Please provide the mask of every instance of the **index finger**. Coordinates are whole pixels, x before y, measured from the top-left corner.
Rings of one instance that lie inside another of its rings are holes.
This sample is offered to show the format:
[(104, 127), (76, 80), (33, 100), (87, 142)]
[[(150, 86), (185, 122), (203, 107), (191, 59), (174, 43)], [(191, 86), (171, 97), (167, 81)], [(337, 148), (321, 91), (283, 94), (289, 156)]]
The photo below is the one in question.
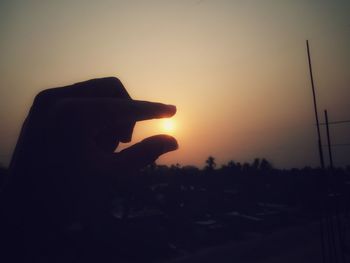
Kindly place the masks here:
[(176, 106), (155, 102), (110, 98), (91, 98), (73, 99), (69, 98), (60, 101), (60, 103), (55, 105), (58, 107), (58, 111), (65, 116), (75, 115), (81, 121), (89, 123), (93, 125), (112, 125), (118, 123), (129, 123), (139, 121), (152, 119), (167, 118), (173, 116), (176, 112)]
[(176, 106), (173, 105), (154, 102), (133, 100), (129, 101), (125, 101), (124, 111), (127, 118), (132, 121), (140, 121), (152, 119), (167, 118), (172, 117), (176, 112), (177, 111)]

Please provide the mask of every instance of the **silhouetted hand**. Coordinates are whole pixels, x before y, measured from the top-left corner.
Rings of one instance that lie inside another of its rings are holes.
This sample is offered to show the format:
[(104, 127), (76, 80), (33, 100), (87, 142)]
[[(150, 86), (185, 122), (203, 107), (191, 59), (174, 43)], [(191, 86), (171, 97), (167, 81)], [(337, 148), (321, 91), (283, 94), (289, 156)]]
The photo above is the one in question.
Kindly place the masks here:
[[(104, 202), (109, 198), (111, 193), (121, 186), (126, 187), (125, 183), (134, 172), (153, 162), (162, 154), (177, 149), (177, 142), (173, 137), (165, 135), (158, 135), (150, 137), (118, 153), (114, 152), (120, 142), (130, 142), (135, 122), (155, 118), (172, 117), (176, 111), (175, 106), (149, 102), (132, 100), (120, 81), (115, 78), (104, 78), (91, 80), (64, 87), (45, 90), (37, 95), (22, 129), (11, 164), (12, 179), (10, 187), (16, 204), (21, 204), (22, 214), (29, 214), (30, 222), (45, 221), (51, 221), (55, 224), (68, 223), (75, 220), (90, 220), (94, 214), (101, 213), (104, 207)], [(24, 220), (29, 220), (26, 215)]]

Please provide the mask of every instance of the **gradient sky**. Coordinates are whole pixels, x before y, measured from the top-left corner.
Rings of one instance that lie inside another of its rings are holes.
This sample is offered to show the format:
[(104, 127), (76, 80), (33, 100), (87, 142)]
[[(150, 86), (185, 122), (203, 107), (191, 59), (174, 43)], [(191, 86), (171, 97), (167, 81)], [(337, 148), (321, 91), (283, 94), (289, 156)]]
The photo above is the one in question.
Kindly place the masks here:
[[(97, 77), (114, 76), (120, 78), (134, 99), (155, 101), (177, 104), (176, 129), (173, 133), (180, 143), (180, 149), (161, 158), (159, 163), (176, 163), (203, 166), (208, 155), (213, 155), (221, 165), (231, 159), (242, 162), (250, 161), (255, 157), (266, 157), (278, 168), (318, 166), (317, 144), (310, 82), (308, 73), (305, 40), (309, 39), (311, 48), (320, 116), (323, 121), (323, 109), (328, 109), (330, 120), (350, 119), (350, 1), (346, 0), (304, 0), (254, 0), (204, 0), (90, 1), (86, 0), (60, 1), (1, 0), (0, 5), (0, 77), (0, 163), (8, 165), (22, 123), (36, 93), (46, 88), (64, 85)], [(162, 132), (159, 121), (140, 122), (136, 127), (133, 141)], [(350, 123), (330, 127), (334, 144), (350, 143)], [(350, 147), (338, 147), (334, 149), (335, 165), (350, 164)]]

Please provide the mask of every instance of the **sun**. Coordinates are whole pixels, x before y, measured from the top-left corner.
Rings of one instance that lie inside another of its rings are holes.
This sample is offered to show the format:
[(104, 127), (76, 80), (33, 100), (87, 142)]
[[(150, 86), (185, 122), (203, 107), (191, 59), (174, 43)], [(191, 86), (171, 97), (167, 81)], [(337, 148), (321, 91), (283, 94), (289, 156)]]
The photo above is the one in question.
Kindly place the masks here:
[(170, 119), (164, 119), (162, 123), (162, 127), (163, 131), (168, 132), (166, 133), (170, 133), (174, 132), (175, 128), (175, 124), (174, 120)]

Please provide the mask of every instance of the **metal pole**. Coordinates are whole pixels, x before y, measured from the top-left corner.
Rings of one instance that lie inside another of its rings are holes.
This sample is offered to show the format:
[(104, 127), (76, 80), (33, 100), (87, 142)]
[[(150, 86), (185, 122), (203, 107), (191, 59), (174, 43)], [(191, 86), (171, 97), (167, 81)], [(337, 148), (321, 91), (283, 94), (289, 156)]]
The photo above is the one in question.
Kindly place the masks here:
[[(324, 161), (322, 147), (320, 130), (319, 126), (319, 122), (317, 108), (315, 89), (314, 84), (312, 68), (310, 52), (308, 39), (307, 41), (306, 39), (307, 54), (308, 58), (308, 62), (310, 77), (312, 89), (313, 99), (314, 111), (316, 120), (317, 130), (318, 142), (318, 146), (320, 162), (322, 170), (324, 170)], [(322, 263), (326, 263), (327, 259), (326, 247), (327, 239), (324, 227), (328, 230), (327, 214), (325, 217), (324, 213), (328, 214), (325, 210), (324, 203), (324, 197), (322, 194), (321, 203), (321, 212), (320, 225), (321, 239), (321, 243)], [(331, 258), (332, 256), (330, 247), (329, 248), (329, 257), (331, 263)], [(324, 182), (322, 182), (322, 192), (323, 190)], [(329, 242), (330, 241), (328, 238), (328, 245), (330, 246)], [(329, 235), (329, 231), (327, 231), (328, 236)], [(324, 221), (325, 218), (325, 223)]]
[(333, 170), (333, 160), (331, 148), (330, 136), (329, 129), (328, 114), (327, 110), (324, 111), (325, 115), (326, 128), (327, 136), (327, 140), (329, 156), (330, 164), (330, 169)]
[(318, 142), (319, 155), (320, 159), (321, 167), (323, 170), (324, 166), (324, 160), (322, 148), (321, 137), (319, 125), (319, 122), (317, 108), (316, 97), (314, 84), (312, 68), (311, 59), (310, 53), (309, 44), (308, 40), (306, 40), (307, 51), (309, 68), (311, 84), (312, 88), (313, 99), (314, 109), (316, 121), (317, 128)]
[[(336, 247), (337, 249), (335, 238), (335, 232), (333, 228), (333, 215), (331, 212), (330, 214), (326, 216), (329, 216), (329, 222), (330, 232), (332, 244), (332, 251), (334, 254), (334, 258), (336, 263), (338, 260), (337, 252)], [(331, 175), (333, 171), (333, 162), (332, 157), (330, 140), (329, 131), (328, 115), (327, 110), (324, 110), (326, 127), (327, 139), (328, 148), (330, 165), (330, 169)], [(331, 207), (331, 200), (328, 196), (327, 201), (327, 212), (329, 212), (329, 207)], [(332, 196), (335, 198), (336, 198), (336, 196)], [(328, 179), (327, 182), (329, 179), (328, 177)], [(334, 188), (333, 191), (334, 193)]]
[(343, 230), (340, 218), (339, 208), (338, 183), (338, 178), (334, 178), (333, 169), (334, 168), (332, 152), (331, 147), (332, 145), (330, 139), (329, 124), (330, 124), (328, 120), (328, 114), (327, 110), (324, 111), (325, 115), (325, 121), (327, 136), (327, 140), (329, 156), (330, 163), (331, 175), (333, 175), (333, 180), (335, 180), (335, 183), (337, 187), (335, 193), (334, 197), (335, 201), (335, 217), (336, 221), (335, 230), (335, 235), (337, 235), (338, 239), (338, 244), (340, 252), (340, 256), (339, 260), (344, 263), (345, 263), (345, 256), (344, 245), (343, 234), (342, 230)]

